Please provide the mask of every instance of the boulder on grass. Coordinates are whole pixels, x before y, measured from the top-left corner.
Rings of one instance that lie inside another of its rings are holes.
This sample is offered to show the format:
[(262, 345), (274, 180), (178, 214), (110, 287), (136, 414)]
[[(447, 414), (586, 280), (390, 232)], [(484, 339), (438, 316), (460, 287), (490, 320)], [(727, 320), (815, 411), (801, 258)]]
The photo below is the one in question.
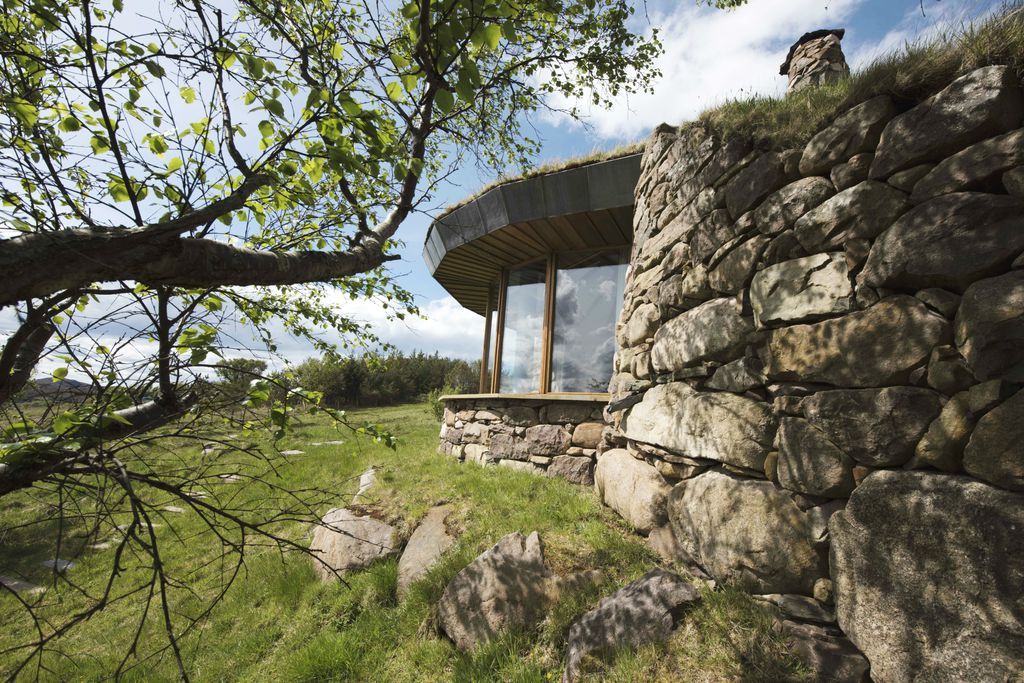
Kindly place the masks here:
[(400, 598), (405, 596), (410, 585), (424, 576), (427, 572), (454, 543), (456, 539), (449, 533), (445, 522), (453, 510), (450, 506), (439, 506), (431, 509), (413, 532), (399, 561), (398, 566), (397, 592)]
[(346, 508), (336, 508), (328, 511), (314, 531), (310, 549), (317, 561), (313, 564), (320, 580), (328, 581), (346, 572), (367, 567), (375, 561), (397, 554), (399, 547), (396, 530), (392, 526), (368, 516), (360, 516)]
[(648, 643), (667, 640), (682, 611), (699, 603), (701, 598), (695, 586), (678, 575), (662, 569), (655, 569), (602, 600), (597, 607), (580, 617), (569, 630), (565, 669), (562, 680), (566, 683), (576, 680), (581, 659), (589, 652), (610, 650), (626, 647), (635, 648)]
[(451, 580), (442, 595), (437, 606), (440, 627), (461, 651), (466, 652), (513, 630), (529, 628), (537, 624), (564, 590), (595, 581), (600, 574), (590, 572), (562, 578), (552, 573), (545, 564), (542, 545), (537, 531), (525, 536), (518, 531), (505, 536), (494, 546), (480, 555)]

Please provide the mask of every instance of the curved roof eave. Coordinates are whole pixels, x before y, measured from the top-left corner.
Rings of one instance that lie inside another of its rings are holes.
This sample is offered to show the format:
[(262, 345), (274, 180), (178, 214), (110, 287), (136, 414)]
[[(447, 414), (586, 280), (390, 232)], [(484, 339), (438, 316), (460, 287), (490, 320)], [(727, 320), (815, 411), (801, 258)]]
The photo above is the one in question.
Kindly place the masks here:
[[(548, 242), (544, 232), (557, 239), (558, 230), (572, 231), (576, 245), (583, 241), (588, 246), (603, 246), (615, 240), (594, 227), (590, 236), (574, 229), (572, 223), (587, 215), (606, 221), (610, 215), (618, 228), (605, 230), (620, 236), (619, 242), (631, 242), (631, 226), (622, 227), (625, 209), (631, 218), (635, 187), (640, 174), (641, 153), (637, 153), (521, 180), (509, 181), (493, 188), (431, 223), (425, 240), (423, 256), (431, 275), (463, 305), (478, 312), (483, 308), (477, 295), (468, 295), (471, 290), (485, 289), (494, 279), (486, 273), (500, 272), (502, 266), (514, 262), (518, 254), (523, 262), (537, 253), (535, 246), (540, 241)], [(495, 257), (496, 268), (487, 268), (478, 255), (472, 257), (476, 272), (471, 274), (459, 265), (462, 260), (468, 264), (473, 245), (497, 244), (498, 233), (511, 226), (523, 226), (530, 231), (531, 239), (521, 241), (507, 234), (500, 244), (501, 257)], [(588, 225), (599, 221), (585, 219)]]

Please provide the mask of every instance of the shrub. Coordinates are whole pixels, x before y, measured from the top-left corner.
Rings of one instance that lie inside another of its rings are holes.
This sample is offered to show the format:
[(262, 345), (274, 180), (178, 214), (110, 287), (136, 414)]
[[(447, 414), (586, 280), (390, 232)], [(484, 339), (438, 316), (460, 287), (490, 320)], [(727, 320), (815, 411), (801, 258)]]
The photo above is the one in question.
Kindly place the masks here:
[(442, 421), (444, 414), (444, 403), (439, 399), (445, 395), (458, 394), (458, 390), (450, 386), (446, 385), (432, 390), (427, 394), (426, 403), (437, 421)]

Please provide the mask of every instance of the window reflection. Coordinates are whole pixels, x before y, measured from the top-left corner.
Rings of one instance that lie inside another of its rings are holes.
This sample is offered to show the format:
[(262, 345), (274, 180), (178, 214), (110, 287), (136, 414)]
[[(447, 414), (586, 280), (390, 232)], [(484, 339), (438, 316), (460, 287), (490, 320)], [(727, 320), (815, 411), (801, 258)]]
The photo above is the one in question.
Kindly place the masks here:
[(624, 249), (598, 252), (562, 254), (558, 256), (554, 317), (551, 388), (552, 392), (573, 392), (602, 393), (607, 391), (612, 372), (615, 347), (614, 329), (622, 302), (626, 267), (628, 255)]
[(501, 393), (527, 393), (540, 392), (545, 296), (546, 262), (541, 261), (509, 271), (506, 294), (500, 370), (500, 384), (499, 389)]

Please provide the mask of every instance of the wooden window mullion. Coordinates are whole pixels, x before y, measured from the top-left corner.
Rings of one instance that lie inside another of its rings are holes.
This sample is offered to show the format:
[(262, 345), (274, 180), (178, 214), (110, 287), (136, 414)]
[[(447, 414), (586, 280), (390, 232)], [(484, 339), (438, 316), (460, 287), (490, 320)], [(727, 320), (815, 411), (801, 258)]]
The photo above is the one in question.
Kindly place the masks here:
[(556, 279), (556, 260), (554, 254), (549, 254), (547, 261), (545, 292), (545, 308), (541, 357), (541, 382), (540, 391), (545, 394), (550, 392), (551, 384), (551, 359), (553, 348), (554, 314)]
[(503, 268), (500, 283), (499, 290), (498, 315), (496, 331), (497, 337), (495, 345), (494, 358), (491, 382), (491, 393), (498, 393), (500, 389), (501, 358), (503, 349), (503, 342), (505, 323), (505, 312), (507, 296), (508, 276), (508, 270)]

